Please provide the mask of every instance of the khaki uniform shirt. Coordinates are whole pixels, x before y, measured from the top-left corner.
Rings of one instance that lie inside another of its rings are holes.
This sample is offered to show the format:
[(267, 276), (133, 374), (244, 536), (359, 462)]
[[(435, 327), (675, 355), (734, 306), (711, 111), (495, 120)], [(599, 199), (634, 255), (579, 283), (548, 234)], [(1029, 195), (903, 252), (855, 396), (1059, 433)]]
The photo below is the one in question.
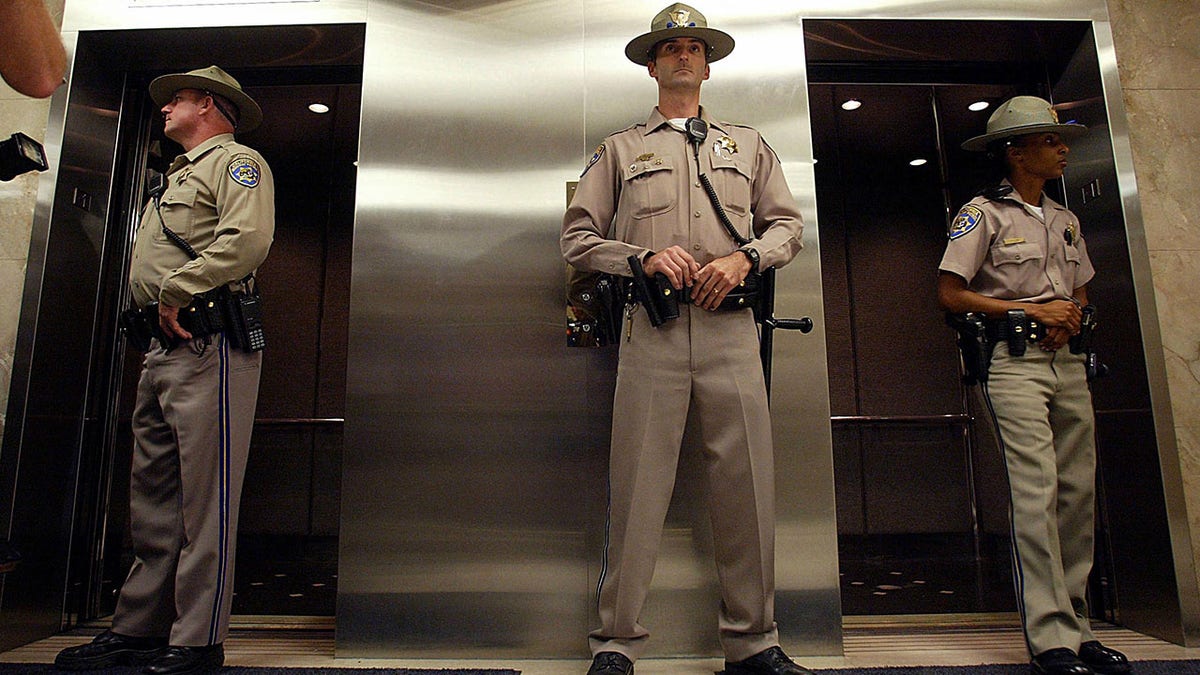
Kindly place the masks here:
[[(565, 215), (561, 241), (564, 257), (574, 268), (633, 276), (626, 259), (631, 255), (644, 256), (675, 245), (685, 248), (701, 266), (740, 248), (718, 218), (698, 178), (690, 145), (684, 133), (672, 128), (656, 107), (647, 121), (607, 137), (596, 150)], [(760, 254), (760, 269), (783, 266), (801, 250), (802, 218), (775, 154), (755, 129), (712, 120), (702, 108), (701, 116), (709, 125), (708, 134), (700, 149), (700, 167), (709, 177), (731, 222)]]
[(951, 227), (948, 245), (938, 269), (957, 274), (967, 281), (970, 289), (988, 297), (1019, 302), (1043, 302), (1058, 299), (1072, 299), (1075, 290), (1087, 284), (1094, 275), (1078, 219), (1072, 212), (1043, 194), (1042, 201), (1044, 222), (1028, 210), (1017, 193), (1013, 192), (997, 199), (977, 196), (960, 210)]
[[(193, 295), (242, 279), (255, 270), (265, 259), (273, 239), (274, 223), (274, 190), (272, 174), (267, 164), (256, 151), (236, 142), (232, 134), (220, 134), (209, 139), (174, 160), (167, 174), (167, 187), (156, 210), (153, 200), (144, 207), (133, 250), (130, 273), (130, 285), (134, 302), (141, 308), (154, 300), (176, 307), (187, 306)], [(163, 223), (186, 241), (200, 256), (194, 260), (163, 233)]]

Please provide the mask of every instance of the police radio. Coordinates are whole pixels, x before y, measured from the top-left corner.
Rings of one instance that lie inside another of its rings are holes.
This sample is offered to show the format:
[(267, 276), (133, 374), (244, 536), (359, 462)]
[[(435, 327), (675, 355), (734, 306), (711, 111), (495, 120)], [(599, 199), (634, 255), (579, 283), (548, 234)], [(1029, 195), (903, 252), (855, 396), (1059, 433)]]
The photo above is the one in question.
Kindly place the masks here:
[(699, 145), (707, 138), (708, 126), (704, 120), (698, 117), (691, 117), (686, 120), (685, 125), (685, 132), (695, 149), (698, 149)]
[(229, 311), (233, 315), (230, 327), (227, 333), (234, 346), (247, 352), (262, 351), (265, 347), (265, 335), (263, 327), (261, 296), (256, 292), (253, 293), (233, 293), (229, 307)]

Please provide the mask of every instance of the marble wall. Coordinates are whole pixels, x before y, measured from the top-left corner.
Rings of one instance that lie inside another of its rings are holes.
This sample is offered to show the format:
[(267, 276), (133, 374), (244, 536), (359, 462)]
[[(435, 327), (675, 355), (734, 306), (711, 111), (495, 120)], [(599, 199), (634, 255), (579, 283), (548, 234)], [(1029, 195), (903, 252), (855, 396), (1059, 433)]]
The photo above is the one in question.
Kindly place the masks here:
[(1200, 36), (1200, 3), (1193, 0), (1108, 0), (1118, 67), (1131, 133), (1131, 143), (1152, 271), (1195, 559), (1200, 559), (1200, 314), (1200, 136)]
[[(1200, 262), (1200, 104), (1200, 21), (1200, 3), (1193, 0), (1108, 0), (1121, 81), (1129, 119), (1135, 166), (1151, 260), (1182, 471), (1184, 477), (1194, 544), (1200, 559)], [(0, 182), (0, 432), (2, 436), (36, 192), (36, 175), (26, 175), (9, 182)], [(18, 130), (40, 139), (45, 130), (48, 102), (25, 98), (0, 83), (0, 134)], [(65, 0), (47, 0), (53, 14), (60, 23)]]
[[(0, 439), (3, 434), (10, 385), (17, 328), (37, 190), (37, 173), (21, 175), (10, 182), (0, 182)], [(31, 99), (16, 92), (0, 79), (0, 138), (5, 138), (18, 130), (38, 140), (43, 141), (49, 110), (49, 101)], [(46, 4), (57, 25), (61, 26), (65, 0), (47, 0)]]

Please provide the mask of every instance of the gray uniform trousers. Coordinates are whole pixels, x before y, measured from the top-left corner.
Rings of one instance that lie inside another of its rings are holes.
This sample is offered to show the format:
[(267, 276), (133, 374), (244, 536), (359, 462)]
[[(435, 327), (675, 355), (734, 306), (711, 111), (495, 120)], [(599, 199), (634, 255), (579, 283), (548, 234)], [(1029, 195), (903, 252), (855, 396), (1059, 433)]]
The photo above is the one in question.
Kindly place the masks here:
[(1092, 640), (1086, 598), (1087, 582), (1093, 564), (1096, 454), (1094, 436), (1094, 414), (1082, 355), (1071, 354), (1065, 347), (1053, 353), (1043, 351), (1031, 342), (1023, 356), (1009, 356), (1006, 343), (997, 344), (992, 358), (986, 392), (1002, 439), (1011, 496), (1011, 517), (1015, 587), (1028, 649), (1034, 655), (1059, 646), (1077, 650), (1082, 642)]
[(720, 639), (727, 659), (741, 660), (779, 643), (774, 616), (774, 473), (772, 435), (756, 327), (751, 311), (711, 312), (683, 305), (680, 317), (654, 329), (641, 309), (634, 314), (631, 339), (620, 342), (610, 464), (610, 490), (606, 556), (599, 594), (600, 627), (589, 635), (592, 652), (617, 651), (635, 660), (643, 653), (649, 633), (638, 621), (652, 578), (665, 519), (671, 499), (689, 406), (699, 430), (722, 599), (719, 616)]
[(135, 561), (122, 588), (112, 624), (114, 632), (128, 636), (168, 637), (172, 646), (204, 646), (223, 642), (227, 635), (233, 588), (237, 517), (257, 399), (262, 354), (237, 351), (219, 334), (203, 350), (203, 340), (183, 343), (168, 353), (156, 344), (145, 357), (133, 415), (134, 449), (131, 480), (131, 528)]

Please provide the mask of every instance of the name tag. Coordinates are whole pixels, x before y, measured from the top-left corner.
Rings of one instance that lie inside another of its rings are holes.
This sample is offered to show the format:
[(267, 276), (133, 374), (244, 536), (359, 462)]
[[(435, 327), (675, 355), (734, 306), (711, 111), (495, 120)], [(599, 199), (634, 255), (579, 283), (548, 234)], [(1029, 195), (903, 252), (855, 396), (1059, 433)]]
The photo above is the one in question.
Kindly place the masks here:
[(1012, 238), (1007, 238), (1003, 240), (1003, 245), (1013, 245), (1027, 242), (1025, 237), (1014, 237)]

